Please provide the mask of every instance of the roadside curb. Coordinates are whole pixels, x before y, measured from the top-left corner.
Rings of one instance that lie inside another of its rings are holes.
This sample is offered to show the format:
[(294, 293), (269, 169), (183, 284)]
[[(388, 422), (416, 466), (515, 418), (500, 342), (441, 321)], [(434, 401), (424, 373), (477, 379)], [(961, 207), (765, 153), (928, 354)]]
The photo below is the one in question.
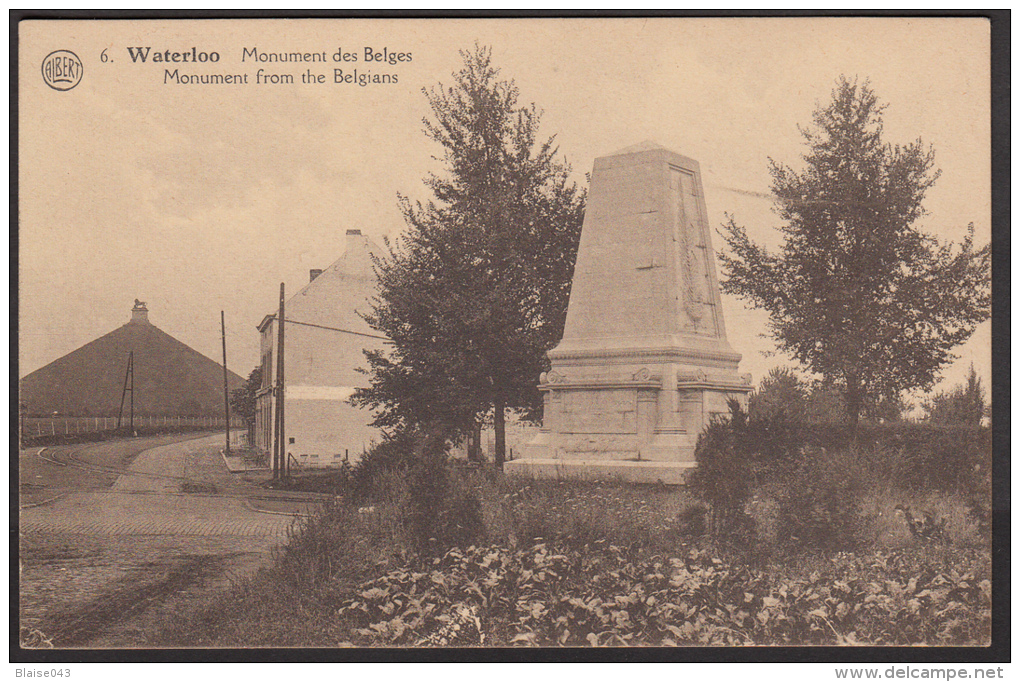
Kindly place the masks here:
[(225, 453), (225, 449), (220, 449), (219, 452), (226, 468), (232, 474), (243, 473), (258, 472), (271, 471), (271, 468), (267, 467), (247, 468), (235, 468), (228, 459)]
[(315, 515), (296, 512), (284, 512), (261, 509), (255, 506), (250, 499), (246, 498), (243, 501), (246, 508), (255, 513), (280, 516), (286, 516), (294, 518), (311, 518)]
[[(283, 512), (264, 509), (260, 508), (255, 504), (255, 500), (262, 499), (284, 501), (307, 502), (324, 502), (332, 496), (319, 493), (309, 493), (301, 491), (275, 491), (277, 495), (243, 495), (239, 496), (247, 509), (255, 513), (296, 518), (310, 518), (315, 515), (298, 512)], [(225, 448), (220, 448), (219, 453), (227, 470), (232, 474), (265, 471), (270, 471), (270, 468), (238, 469), (231, 466), (231, 462), (227, 458)]]

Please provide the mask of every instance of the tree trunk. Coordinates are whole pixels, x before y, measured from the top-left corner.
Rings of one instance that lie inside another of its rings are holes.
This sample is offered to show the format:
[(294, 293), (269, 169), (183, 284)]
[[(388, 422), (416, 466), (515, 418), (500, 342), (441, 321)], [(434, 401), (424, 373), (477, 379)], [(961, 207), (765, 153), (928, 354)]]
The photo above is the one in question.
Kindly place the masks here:
[(471, 433), (468, 438), (468, 460), (472, 462), (482, 462), (481, 441), (481, 432), (482, 428), (480, 423), (475, 425)]
[(495, 445), (495, 451), (494, 456), (496, 468), (502, 470), (505, 459), (505, 408), (503, 400), (500, 397), (495, 400), (494, 411)]

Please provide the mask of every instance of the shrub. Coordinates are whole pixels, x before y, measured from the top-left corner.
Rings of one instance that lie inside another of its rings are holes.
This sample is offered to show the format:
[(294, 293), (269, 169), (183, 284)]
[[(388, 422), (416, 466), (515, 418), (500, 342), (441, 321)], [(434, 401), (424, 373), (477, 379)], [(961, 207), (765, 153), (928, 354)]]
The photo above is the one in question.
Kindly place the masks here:
[[(798, 423), (780, 412), (770, 416), (754, 416), (731, 420), (729, 427), (736, 450), (730, 456), (727, 467), (740, 466), (740, 459), (750, 463), (752, 477), (759, 482), (792, 465), (805, 448), (823, 449), (830, 452), (852, 451), (869, 462), (866, 472), (870, 481), (909, 491), (936, 491), (951, 494), (969, 495), (974, 494), (990, 495), (989, 478), (991, 466), (991, 431), (988, 427), (900, 422), (883, 424), (861, 423), (856, 430), (842, 423)], [(706, 431), (712, 442), (719, 442), (719, 435)], [(714, 453), (707, 451), (705, 455), (711, 457)]]
[(979, 496), (972, 496), (967, 500), (966, 505), (967, 513), (971, 520), (975, 523), (977, 532), (981, 538), (987, 542), (991, 542), (992, 516), (990, 498)]
[[(873, 522), (878, 512), (865, 513), (862, 504), (867, 494), (880, 492), (887, 496), (894, 491), (912, 495), (931, 492), (967, 499), (979, 530), (988, 528), (985, 500), (990, 500), (991, 429), (955, 425), (899, 423), (889, 424), (860, 424), (856, 430), (844, 424), (804, 424), (790, 419), (776, 403), (749, 416), (734, 402), (730, 421), (716, 420), (703, 431), (696, 450), (698, 465), (689, 480), (690, 488), (711, 507), (709, 530), (719, 538), (748, 542), (751, 538), (823, 549), (855, 547), (878, 534)], [(787, 376), (777, 375), (775, 383)]]
[[(850, 526), (830, 504), (864, 475), (869, 459), (805, 448), (781, 477), (758, 482), (737, 523), (755, 522), (755, 539), (742, 547), (695, 538), (707, 510), (684, 489), (575, 481), (520, 481), (489, 470), (456, 470), (440, 458), (430, 462), (411, 451), (407, 458), (419, 464), (380, 471), (374, 483), (381, 492), (369, 506), (330, 504), (323, 519), (303, 523), (274, 563), (205, 613), (209, 620), (175, 627), (174, 646), (243, 645), (334, 646), (338, 641), (371, 646), (643, 645), (984, 644), (989, 635), (988, 544), (957, 540), (976, 536), (962, 499), (937, 494), (896, 496), (851, 488), (863, 519), (882, 512), (883, 547), (865, 553), (819, 552), (811, 544), (826, 546), (817, 523), (804, 522), (796, 535), (786, 531), (802, 517), (818, 516), (841, 532)], [(897, 503), (947, 519), (952, 545), (916, 541), (893, 508)], [(864, 544), (870, 531), (866, 526), (839, 542)], [(777, 557), (762, 553), (783, 541), (793, 551)]]
[(294, 543), (298, 553), (307, 550), (310, 542), (321, 536), (320, 525), (332, 523), (351, 524), (363, 514), (368, 514), (379, 523), (358, 522), (364, 532), (374, 536), (377, 530), (400, 536), (391, 539), (408, 549), (429, 555), (453, 546), (470, 544), (484, 536), (485, 528), (481, 504), (476, 496), (450, 468), (445, 451), (445, 441), (420, 432), (389, 435), (384, 441), (376, 445), (355, 465), (334, 473), (304, 479), (302, 488), (339, 490), (343, 501), (336, 504), (354, 517), (340, 518), (338, 510), (329, 510), (304, 524)]
[(403, 512), (404, 518), (417, 552), (424, 554), (441, 553), (454, 546), (466, 546), (480, 540), (484, 535), (485, 530), (480, 502), (475, 494), (463, 486), (450, 469), (446, 454), (437, 443), (421, 442), (418, 447), (417, 461), (409, 471), (409, 484)]
[(748, 412), (751, 417), (774, 417), (780, 414), (790, 415), (794, 419), (803, 419), (806, 414), (807, 388), (794, 371), (788, 367), (776, 367), (762, 380), (758, 388), (750, 394), (748, 401)]
[(696, 448), (697, 467), (689, 478), (690, 489), (710, 506), (708, 530), (718, 537), (747, 544), (753, 540), (757, 532), (755, 520), (748, 512), (752, 496), (763, 487), (774, 494), (805, 465), (800, 459), (806, 431), (785, 416), (783, 410), (750, 418), (736, 401), (730, 401), (731, 417), (729, 421), (715, 419), (701, 435)]
[(752, 419), (763, 418), (773, 419), (779, 417), (788, 419), (795, 422), (838, 422), (845, 417), (845, 402), (839, 392), (833, 386), (820, 382), (809, 382), (800, 377), (791, 367), (775, 367), (761, 381), (759, 387), (749, 395), (748, 412)]
[(966, 384), (958, 384), (950, 392), (941, 392), (937, 394), (924, 404), (925, 413), (924, 420), (930, 423), (949, 424), (960, 424), (976, 427), (980, 426), (987, 408), (985, 391), (973, 365), (971, 364)]
[(991, 433), (989, 428), (927, 424), (897, 424), (865, 427), (859, 437), (860, 444), (875, 453), (873, 459), (891, 485), (898, 488), (915, 491), (936, 491), (952, 494), (990, 496), (990, 487), (987, 487), (991, 464)]
[(753, 468), (749, 450), (739, 441), (746, 432), (747, 416), (736, 401), (730, 401), (731, 417), (730, 421), (715, 419), (709, 424), (699, 437), (696, 449), (697, 466), (687, 480), (692, 492), (702, 497), (710, 506), (710, 531), (716, 534), (731, 536), (740, 536), (746, 528), (745, 508), (752, 491)]
[(535, 541), (556, 540), (578, 547), (597, 542), (610, 542), (628, 547), (673, 548), (679, 539), (676, 524), (677, 515), (688, 497), (685, 491), (658, 486), (570, 480), (566, 481), (541, 480), (515, 481), (511, 480), (498, 488), (504, 493), (496, 499), (488, 501), (488, 506), (495, 508), (489, 534), (490, 541), (503, 541), (513, 545)]
[(348, 530), (351, 526), (352, 509), (341, 501), (333, 499), (327, 502), (324, 508), (316, 515), (303, 519), (290, 530), (288, 542), (276, 549), (272, 572), (276, 574), (274, 583), (296, 591), (323, 585), (336, 575), (346, 559), (343, 549), (348, 539)]
[(480, 501), (473, 492), (456, 486), (448, 498), (448, 502), (441, 510), (438, 516), (439, 541), (441, 548), (445, 549), (454, 546), (468, 546), (478, 542), (484, 538), (486, 530)]
[(867, 474), (853, 453), (829, 453), (821, 449), (806, 448), (801, 453), (792, 471), (772, 483), (775, 488), (778, 505), (778, 541), (783, 544), (826, 550), (843, 550), (855, 548), (873, 539), (873, 518), (864, 512), (861, 502), (865, 489)]
[(361, 501), (372, 499), (385, 491), (385, 486), (380, 485), (381, 481), (388, 478), (390, 473), (405, 470), (413, 466), (416, 439), (413, 434), (403, 433), (388, 434), (382, 442), (374, 445), (350, 470), (348, 482), (348, 490), (353, 499)]
[(681, 511), (677, 518), (677, 527), (680, 534), (684, 536), (695, 537), (705, 535), (708, 531), (707, 519), (708, 511), (707, 507), (702, 504), (688, 504)]

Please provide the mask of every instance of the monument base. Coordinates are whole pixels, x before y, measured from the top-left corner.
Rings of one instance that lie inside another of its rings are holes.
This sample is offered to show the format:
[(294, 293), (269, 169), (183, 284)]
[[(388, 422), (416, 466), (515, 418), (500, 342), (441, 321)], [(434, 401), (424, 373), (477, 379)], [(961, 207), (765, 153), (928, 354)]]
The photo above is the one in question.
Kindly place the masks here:
[(735, 399), (744, 404), (751, 385), (748, 378), (738, 376), (732, 367), (696, 368), (670, 363), (638, 365), (623, 358), (621, 364), (605, 366), (563, 365), (554, 361), (554, 369), (544, 375), (540, 388), (546, 396), (543, 426), (537, 437), (521, 450), (522, 458), (507, 464), (507, 472), (543, 478), (581, 478), (681, 485), (696, 464), (695, 452), (699, 435), (714, 417), (729, 415), (728, 400)]
[(523, 458), (504, 463), (504, 471), (507, 475), (543, 479), (564, 479), (615, 482), (663, 484), (668, 485), (684, 485), (687, 476), (697, 465), (692, 461), (683, 462), (673, 461), (639, 461)]

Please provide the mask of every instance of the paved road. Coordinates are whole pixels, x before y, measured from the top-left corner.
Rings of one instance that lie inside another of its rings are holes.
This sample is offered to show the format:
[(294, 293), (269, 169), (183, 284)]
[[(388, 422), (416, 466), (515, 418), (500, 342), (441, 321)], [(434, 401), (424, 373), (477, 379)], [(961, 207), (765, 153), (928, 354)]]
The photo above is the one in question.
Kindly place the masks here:
[[(152, 437), (118, 439), (101, 442), (52, 446), (44, 448), (37, 446), (19, 451), (20, 506), (24, 506), (38, 503), (66, 493), (111, 488), (121, 473), (144, 451), (160, 446), (183, 442), (204, 436), (193, 434), (178, 434)], [(73, 465), (58, 466), (55, 462), (71, 462), (74, 457)]]
[[(267, 494), (229, 474), (219, 454), (222, 437), (212, 436), (178, 442), (153, 441), (156, 446), (125, 458), (125, 443), (104, 443), (55, 452), (52, 462), (38, 456), (38, 447), (22, 453), (22, 484), (32, 483), (34, 499), (20, 513), (21, 623), (53, 635), (57, 646), (131, 647), (145, 645), (145, 623), (160, 618), (167, 608), (158, 601), (119, 617), (104, 612), (102, 607), (144, 581), (156, 581), (171, 567), (204, 557), (217, 567), (215, 575), (206, 572), (182, 586), (172, 600), (193, 600), (229, 585), (231, 579), (251, 574), (267, 560), (273, 548), (283, 542), (297, 517), (289, 514), (257, 512), (247, 497)], [(87, 469), (58, 465), (53, 461), (85, 462), (97, 466), (128, 466), (124, 475), (99, 475)], [(73, 620), (73, 629), (60, 625)]]
[[(71, 492), (45, 505), (21, 510), (21, 532), (81, 533), (90, 535), (283, 536), (294, 520), (291, 516), (256, 512), (239, 496), (244, 494), (232, 486), (227, 490), (238, 497), (181, 492), (181, 481), (191, 463), (217, 465), (219, 437), (213, 436), (149, 449), (137, 456), (129, 467), (133, 474), (118, 477), (110, 489)], [(151, 474), (178, 478), (158, 478), (144, 474)], [(218, 466), (226, 470), (220, 460)]]
[(21, 532), (49, 532), (99, 535), (258, 536), (284, 536), (293, 519), (284, 515), (270, 515), (253, 511), (240, 500), (190, 495), (160, 495), (111, 492), (70, 494), (50, 505), (22, 511)]

